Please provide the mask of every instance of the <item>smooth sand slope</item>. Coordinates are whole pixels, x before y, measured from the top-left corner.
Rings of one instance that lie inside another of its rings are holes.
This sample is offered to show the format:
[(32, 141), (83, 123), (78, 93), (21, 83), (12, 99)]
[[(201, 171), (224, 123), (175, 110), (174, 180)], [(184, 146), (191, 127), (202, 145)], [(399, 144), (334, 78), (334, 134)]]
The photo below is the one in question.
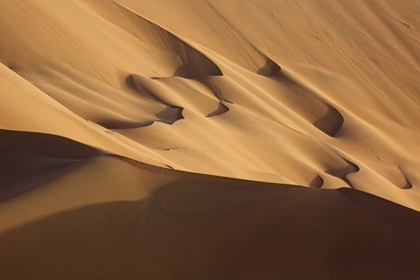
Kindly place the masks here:
[(418, 279), (420, 275), (420, 141), (420, 2), (412, 0), (391, 1), (233, 0), (157, 0), (95, 0), (37, 1), (11, 0), (1, 2), (0, 24), (0, 279), (291, 279)]
[[(1, 229), (0, 242), (2, 275), (4, 279), (139, 279), (306, 279), (394, 279), (400, 277), (413, 280), (419, 275), (420, 217), (417, 212), (371, 195), (344, 188), (336, 190), (317, 190), (288, 185), (271, 184), (184, 173), (150, 166), (128, 159), (111, 156), (102, 156), (83, 160), (65, 174), (48, 182), (41, 187), (0, 204)], [(45, 162), (45, 158), (36, 162)]]

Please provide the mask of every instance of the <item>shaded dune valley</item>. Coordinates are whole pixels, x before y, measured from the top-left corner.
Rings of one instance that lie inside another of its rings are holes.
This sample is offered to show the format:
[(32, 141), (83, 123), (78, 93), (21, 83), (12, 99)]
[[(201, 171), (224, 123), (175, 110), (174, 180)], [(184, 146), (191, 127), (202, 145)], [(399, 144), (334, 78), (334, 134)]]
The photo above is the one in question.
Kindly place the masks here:
[(52, 1), (3, 0), (0, 6), (0, 279), (340, 279), (357, 280), (420, 279), (420, 16), (420, 2), (412, 0), (384, 1), (362, 0), (349, 1), (275, 0), (224, 1), (220, 0), (74, 0)]

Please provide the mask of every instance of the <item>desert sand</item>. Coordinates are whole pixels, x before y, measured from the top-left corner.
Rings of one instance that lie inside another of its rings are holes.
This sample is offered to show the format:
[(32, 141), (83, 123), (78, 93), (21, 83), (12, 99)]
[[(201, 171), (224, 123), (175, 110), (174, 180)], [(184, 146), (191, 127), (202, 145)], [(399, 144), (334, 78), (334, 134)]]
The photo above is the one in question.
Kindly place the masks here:
[(0, 5), (0, 279), (420, 279), (420, 2), (415, 0), (357, 0), (351, 1), (279, 0), (2, 0)]

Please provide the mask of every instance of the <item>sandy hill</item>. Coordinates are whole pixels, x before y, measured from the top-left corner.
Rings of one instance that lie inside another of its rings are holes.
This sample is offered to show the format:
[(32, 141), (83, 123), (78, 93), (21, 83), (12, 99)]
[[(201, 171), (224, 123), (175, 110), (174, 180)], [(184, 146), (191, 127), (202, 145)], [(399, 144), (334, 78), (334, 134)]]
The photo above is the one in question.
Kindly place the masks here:
[(420, 2), (413, 0), (390, 1), (225, 0), (100, 0), (11, 0), (1, 2), (0, 17), (0, 249), (0, 279), (420, 279), (420, 84)]

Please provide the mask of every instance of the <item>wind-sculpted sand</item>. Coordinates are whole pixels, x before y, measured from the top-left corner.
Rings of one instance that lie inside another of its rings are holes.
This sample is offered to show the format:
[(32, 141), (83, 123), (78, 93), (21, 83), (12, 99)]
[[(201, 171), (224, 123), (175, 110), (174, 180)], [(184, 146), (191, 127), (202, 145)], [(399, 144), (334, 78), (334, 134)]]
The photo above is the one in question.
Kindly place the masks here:
[(412, 0), (389, 1), (235, 0), (155, 0), (93, 0), (39, 1), (11, 0), (1, 2), (0, 17), (0, 236), (0, 279), (420, 279), (420, 83), (420, 2)]

